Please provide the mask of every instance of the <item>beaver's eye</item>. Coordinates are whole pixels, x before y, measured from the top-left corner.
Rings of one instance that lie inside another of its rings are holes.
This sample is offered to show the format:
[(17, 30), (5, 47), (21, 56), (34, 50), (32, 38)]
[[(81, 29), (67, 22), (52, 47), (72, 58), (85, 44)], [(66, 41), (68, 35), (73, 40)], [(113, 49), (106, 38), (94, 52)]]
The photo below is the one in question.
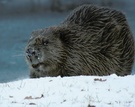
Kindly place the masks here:
[(49, 41), (50, 40), (45, 40), (44, 42), (43, 40), (43, 45), (46, 46), (48, 45)]

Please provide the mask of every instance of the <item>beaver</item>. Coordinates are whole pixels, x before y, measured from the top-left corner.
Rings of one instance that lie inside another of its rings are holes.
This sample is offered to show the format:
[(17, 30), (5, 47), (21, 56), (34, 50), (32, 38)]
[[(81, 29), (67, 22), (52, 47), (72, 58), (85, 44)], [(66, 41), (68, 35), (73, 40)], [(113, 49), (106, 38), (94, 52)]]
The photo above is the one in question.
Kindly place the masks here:
[(131, 74), (131, 72), (134, 60), (134, 43), (133, 36), (126, 19), (124, 14), (118, 10), (112, 9), (105, 7), (101, 7), (93, 5), (82, 5), (73, 10), (67, 18), (61, 23), (59, 25), (46, 28), (33, 31), (30, 39), (26, 47), (26, 59), (28, 64), (30, 68), (30, 77), (33, 78), (44, 77), (49, 76), (53, 77), (54, 76), (68, 76), (89, 75), (95, 75), (99, 76), (108, 75), (115, 73), (119, 76), (123, 76)]

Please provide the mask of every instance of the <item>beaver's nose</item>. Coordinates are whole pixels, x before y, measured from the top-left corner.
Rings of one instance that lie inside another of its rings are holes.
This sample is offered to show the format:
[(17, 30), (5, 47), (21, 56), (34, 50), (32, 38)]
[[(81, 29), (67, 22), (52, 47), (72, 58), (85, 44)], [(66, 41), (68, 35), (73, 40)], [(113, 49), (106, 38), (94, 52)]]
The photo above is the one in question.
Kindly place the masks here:
[(30, 57), (33, 56), (37, 56), (37, 54), (36, 50), (32, 49), (33, 48), (28, 48), (26, 51), (26, 55)]

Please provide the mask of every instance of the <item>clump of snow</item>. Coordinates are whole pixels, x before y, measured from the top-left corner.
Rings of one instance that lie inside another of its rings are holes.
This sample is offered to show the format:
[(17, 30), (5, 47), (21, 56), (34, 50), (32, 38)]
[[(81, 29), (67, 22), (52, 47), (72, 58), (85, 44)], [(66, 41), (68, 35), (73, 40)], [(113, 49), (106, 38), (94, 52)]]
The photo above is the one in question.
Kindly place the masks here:
[(131, 75), (123, 77), (120, 77), (113, 74), (114, 75), (106, 76), (86, 76), (66, 77), (62, 77), (64, 78), (58, 77), (48, 77), (36, 79), (26, 79), (13, 82), (5, 83), (0, 84), (0, 107), (134, 107), (135, 105), (135, 75)]

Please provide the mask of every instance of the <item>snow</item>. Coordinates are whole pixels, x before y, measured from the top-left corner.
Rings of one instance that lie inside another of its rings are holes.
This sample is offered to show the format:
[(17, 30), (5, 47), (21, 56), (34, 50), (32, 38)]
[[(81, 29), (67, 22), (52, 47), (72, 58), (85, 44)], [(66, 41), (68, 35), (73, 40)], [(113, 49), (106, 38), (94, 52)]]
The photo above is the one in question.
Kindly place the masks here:
[(25, 79), (7, 83), (1, 83), (0, 86), (0, 107), (135, 107), (135, 75), (131, 75), (123, 77), (116, 76), (114, 73), (113, 75), (107, 76), (85, 76), (65, 77), (48, 77), (36, 79)]

